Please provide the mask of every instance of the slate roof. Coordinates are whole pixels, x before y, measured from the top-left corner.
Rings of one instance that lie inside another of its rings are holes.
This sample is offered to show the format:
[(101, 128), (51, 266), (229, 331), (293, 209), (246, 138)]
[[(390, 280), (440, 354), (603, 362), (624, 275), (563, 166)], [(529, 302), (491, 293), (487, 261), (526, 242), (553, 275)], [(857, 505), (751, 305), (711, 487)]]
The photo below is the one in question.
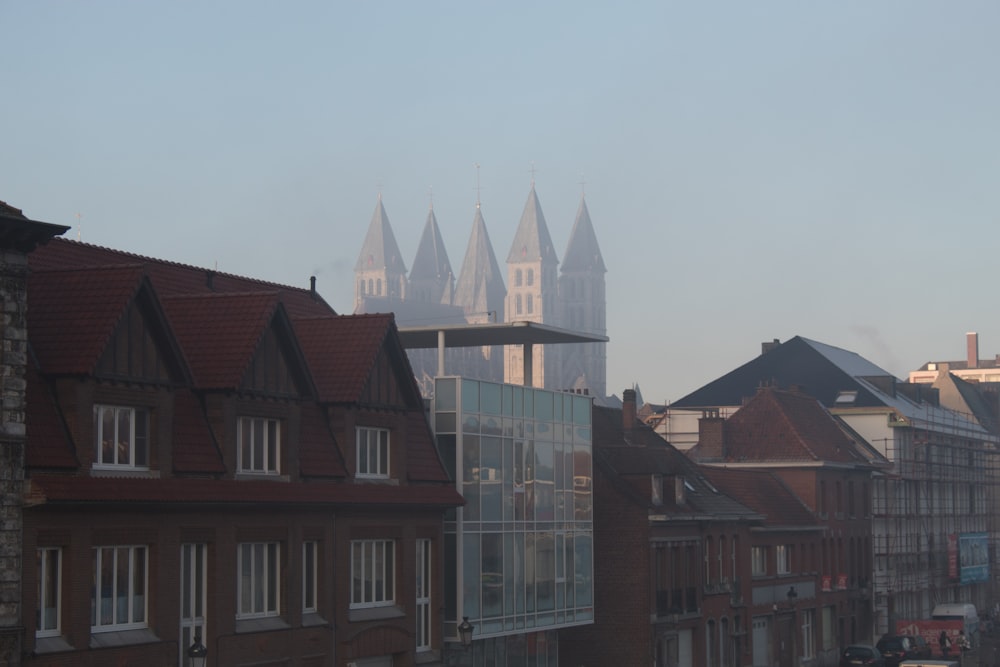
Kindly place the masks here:
[(754, 470), (727, 468), (705, 467), (701, 470), (716, 488), (765, 517), (766, 527), (784, 527), (821, 528), (822, 526), (810, 510), (778, 477), (765, 470)]
[(558, 262), (546, 222), (533, 184), (532, 185), (507, 259), (508, 263), (528, 262), (541, 260), (543, 262)]
[[(721, 492), (708, 482), (700, 467), (637, 419), (635, 427), (626, 432), (622, 423), (622, 413), (620, 409), (595, 406), (593, 410), (594, 445), (593, 458), (595, 467), (608, 477), (611, 483), (637, 506), (678, 519), (724, 520), (760, 518), (754, 511)], [(653, 505), (651, 495), (651, 477), (654, 473), (669, 477), (681, 477), (694, 489), (687, 492), (685, 505), (675, 504), (671, 495), (665, 491), (663, 505)]]
[(567, 247), (561, 268), (561, 273), (574, 272), (591, 272), (606, 273), (606, 268), (593, 226), (588, 211), (585, 200), (581, 197), (581, 201)]
[(355, 267), (355, 271), (384, 270), (391, 274), (405, 275), (407, 271), (401, 255), (380, 195), (379, 195), (369, 228)]
[(480, 207), (477, 205), (471, 235), (455, 287), (454, 304), (463, 308), (466, 313), (485, 314), (492, 311), (496, 312), (495, 322), (504, 321), (504, 301), (507, 293), (502, 274), (494, 252)]
[[(877, 407), (888, 408), (910, 421), (935, 424), (945, 430), (973, 435), (986, 435), (985, 429), (959, 414), (926, 401), (915, 401), (898, 389), (903, 382), (858, 354), (819, 342), (796, 336), (766, 352), (671, 404), (678, 408), (694, 408), (728, 406), (739, 406), (761, 386), (796, 387), (805, 393), (815, 397), (827, 408), (868, 408)], [(837, 403), (837, 399), (841, 392), (857, 392), (850, 404)], [(920, 387), (914, 387), (914, 395)]]
[(428, 212), (427, 218), (410, 273), (410, 280), (444, 280), (452, 277), (452, 269), (433, 209)]

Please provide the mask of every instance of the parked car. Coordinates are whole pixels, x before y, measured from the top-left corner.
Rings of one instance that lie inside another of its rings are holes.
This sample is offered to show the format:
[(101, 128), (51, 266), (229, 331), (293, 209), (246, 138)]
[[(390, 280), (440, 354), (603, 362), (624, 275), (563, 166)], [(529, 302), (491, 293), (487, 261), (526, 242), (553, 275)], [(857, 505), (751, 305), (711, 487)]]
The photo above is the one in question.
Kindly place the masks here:
[(877, 647), (869, 645), (849, 645), (843, 649), (838, 667), (856, 667), (860, 666), (869, 667), (886, 667), (886, 662)]
[(885, 660), (886, 667), (897, 667), (899, 663), (908, 658), (917, 657), (915, 653), (915, 646), (911, 637), (903, 635), (886, 635), (881, 638), (876, 645)]

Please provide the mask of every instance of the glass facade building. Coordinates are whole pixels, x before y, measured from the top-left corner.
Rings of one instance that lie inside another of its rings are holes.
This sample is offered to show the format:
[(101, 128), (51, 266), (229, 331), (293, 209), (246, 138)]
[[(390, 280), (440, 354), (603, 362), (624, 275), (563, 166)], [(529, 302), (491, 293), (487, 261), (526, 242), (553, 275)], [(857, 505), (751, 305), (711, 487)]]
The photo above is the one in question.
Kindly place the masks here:
[[(445, 571), (458, 576), (447, 578), (446, 626), (451, 637), (457, 637), (454, 627), (466, 616), (475, 627), (472, 664), (555, 666), (557, 628), (593, 622), (592, 400), (591, 396), (454, 377), (437, 377), (431, 409), (438, 450), (467, 505), (450, 513), (445, 524)], [(519, 653), (524, 659), (508, 660)]]

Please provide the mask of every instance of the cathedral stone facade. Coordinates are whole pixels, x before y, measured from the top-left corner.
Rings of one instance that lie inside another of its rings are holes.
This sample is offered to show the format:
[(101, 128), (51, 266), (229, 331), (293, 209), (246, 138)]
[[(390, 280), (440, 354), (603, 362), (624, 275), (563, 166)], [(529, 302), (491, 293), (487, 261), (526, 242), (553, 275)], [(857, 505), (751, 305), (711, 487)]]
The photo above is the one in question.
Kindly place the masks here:
[[(444, 324), (530, 321), (590, 334), (606, 335), (605, 266), (585, 201), (582, 197), (561, 267), (533, 183), (506, 261), (506, 282), (495, 255), (480, 207), (477, 203), (468, 245), (456, 279), (432, 207), (429, 212), (411, 270), (407, 272), (380, 195), (355, 270), (354, 313), (394, 312), (399, 327)], [(586, 391), (602, 400), (606, 395), (606, 342), (552, 346), (535, 346), (533, 376), (527, 384), (518, 347), (449, 349), (445, 360), (447, 373), (558, 390)], [(427, 388), (436, 368), (435, 351), (410, 351), (411, 363), (422, 387)]]

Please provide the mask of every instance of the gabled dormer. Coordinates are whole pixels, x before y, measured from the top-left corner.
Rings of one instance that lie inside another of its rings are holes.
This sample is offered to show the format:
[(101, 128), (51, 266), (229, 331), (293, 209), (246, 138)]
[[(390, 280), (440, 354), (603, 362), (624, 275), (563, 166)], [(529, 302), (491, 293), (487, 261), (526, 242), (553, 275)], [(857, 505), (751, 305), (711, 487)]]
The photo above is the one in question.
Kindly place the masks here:
[(209, 422), (221, 449), (226, 469), (235, 476), (259, 479), (290, 479), (298, 473), (297, 447), (302, 424), (300, 403), (315, 396), (314, 389), (290, 321), (277, 292), (173, 296), (164, 300), (165, 308), (192, 370), (194, 389), (201, 398)]
[(350, 476), (357, 481), (398, 484), (415, 481), (446, 482), (448, 478), (434, 448), (421, 397), (391, 314), (380, 314), (294, 320), (294, 324), (316, 382), (319, 401), (326, 406)]
[(170, 445), (168, 421), (173, 409), (173, 388), (190, 382), (190, 373), (152, 285), (142, 265), (34, 272), (29, 280), (29, 297), (34, 305), (29, 314), (30, 347), (56, 408), (62, 417), (71, 446), (80, 465), (95, 474), (157, 474), (162, 467), (169, 467)]

